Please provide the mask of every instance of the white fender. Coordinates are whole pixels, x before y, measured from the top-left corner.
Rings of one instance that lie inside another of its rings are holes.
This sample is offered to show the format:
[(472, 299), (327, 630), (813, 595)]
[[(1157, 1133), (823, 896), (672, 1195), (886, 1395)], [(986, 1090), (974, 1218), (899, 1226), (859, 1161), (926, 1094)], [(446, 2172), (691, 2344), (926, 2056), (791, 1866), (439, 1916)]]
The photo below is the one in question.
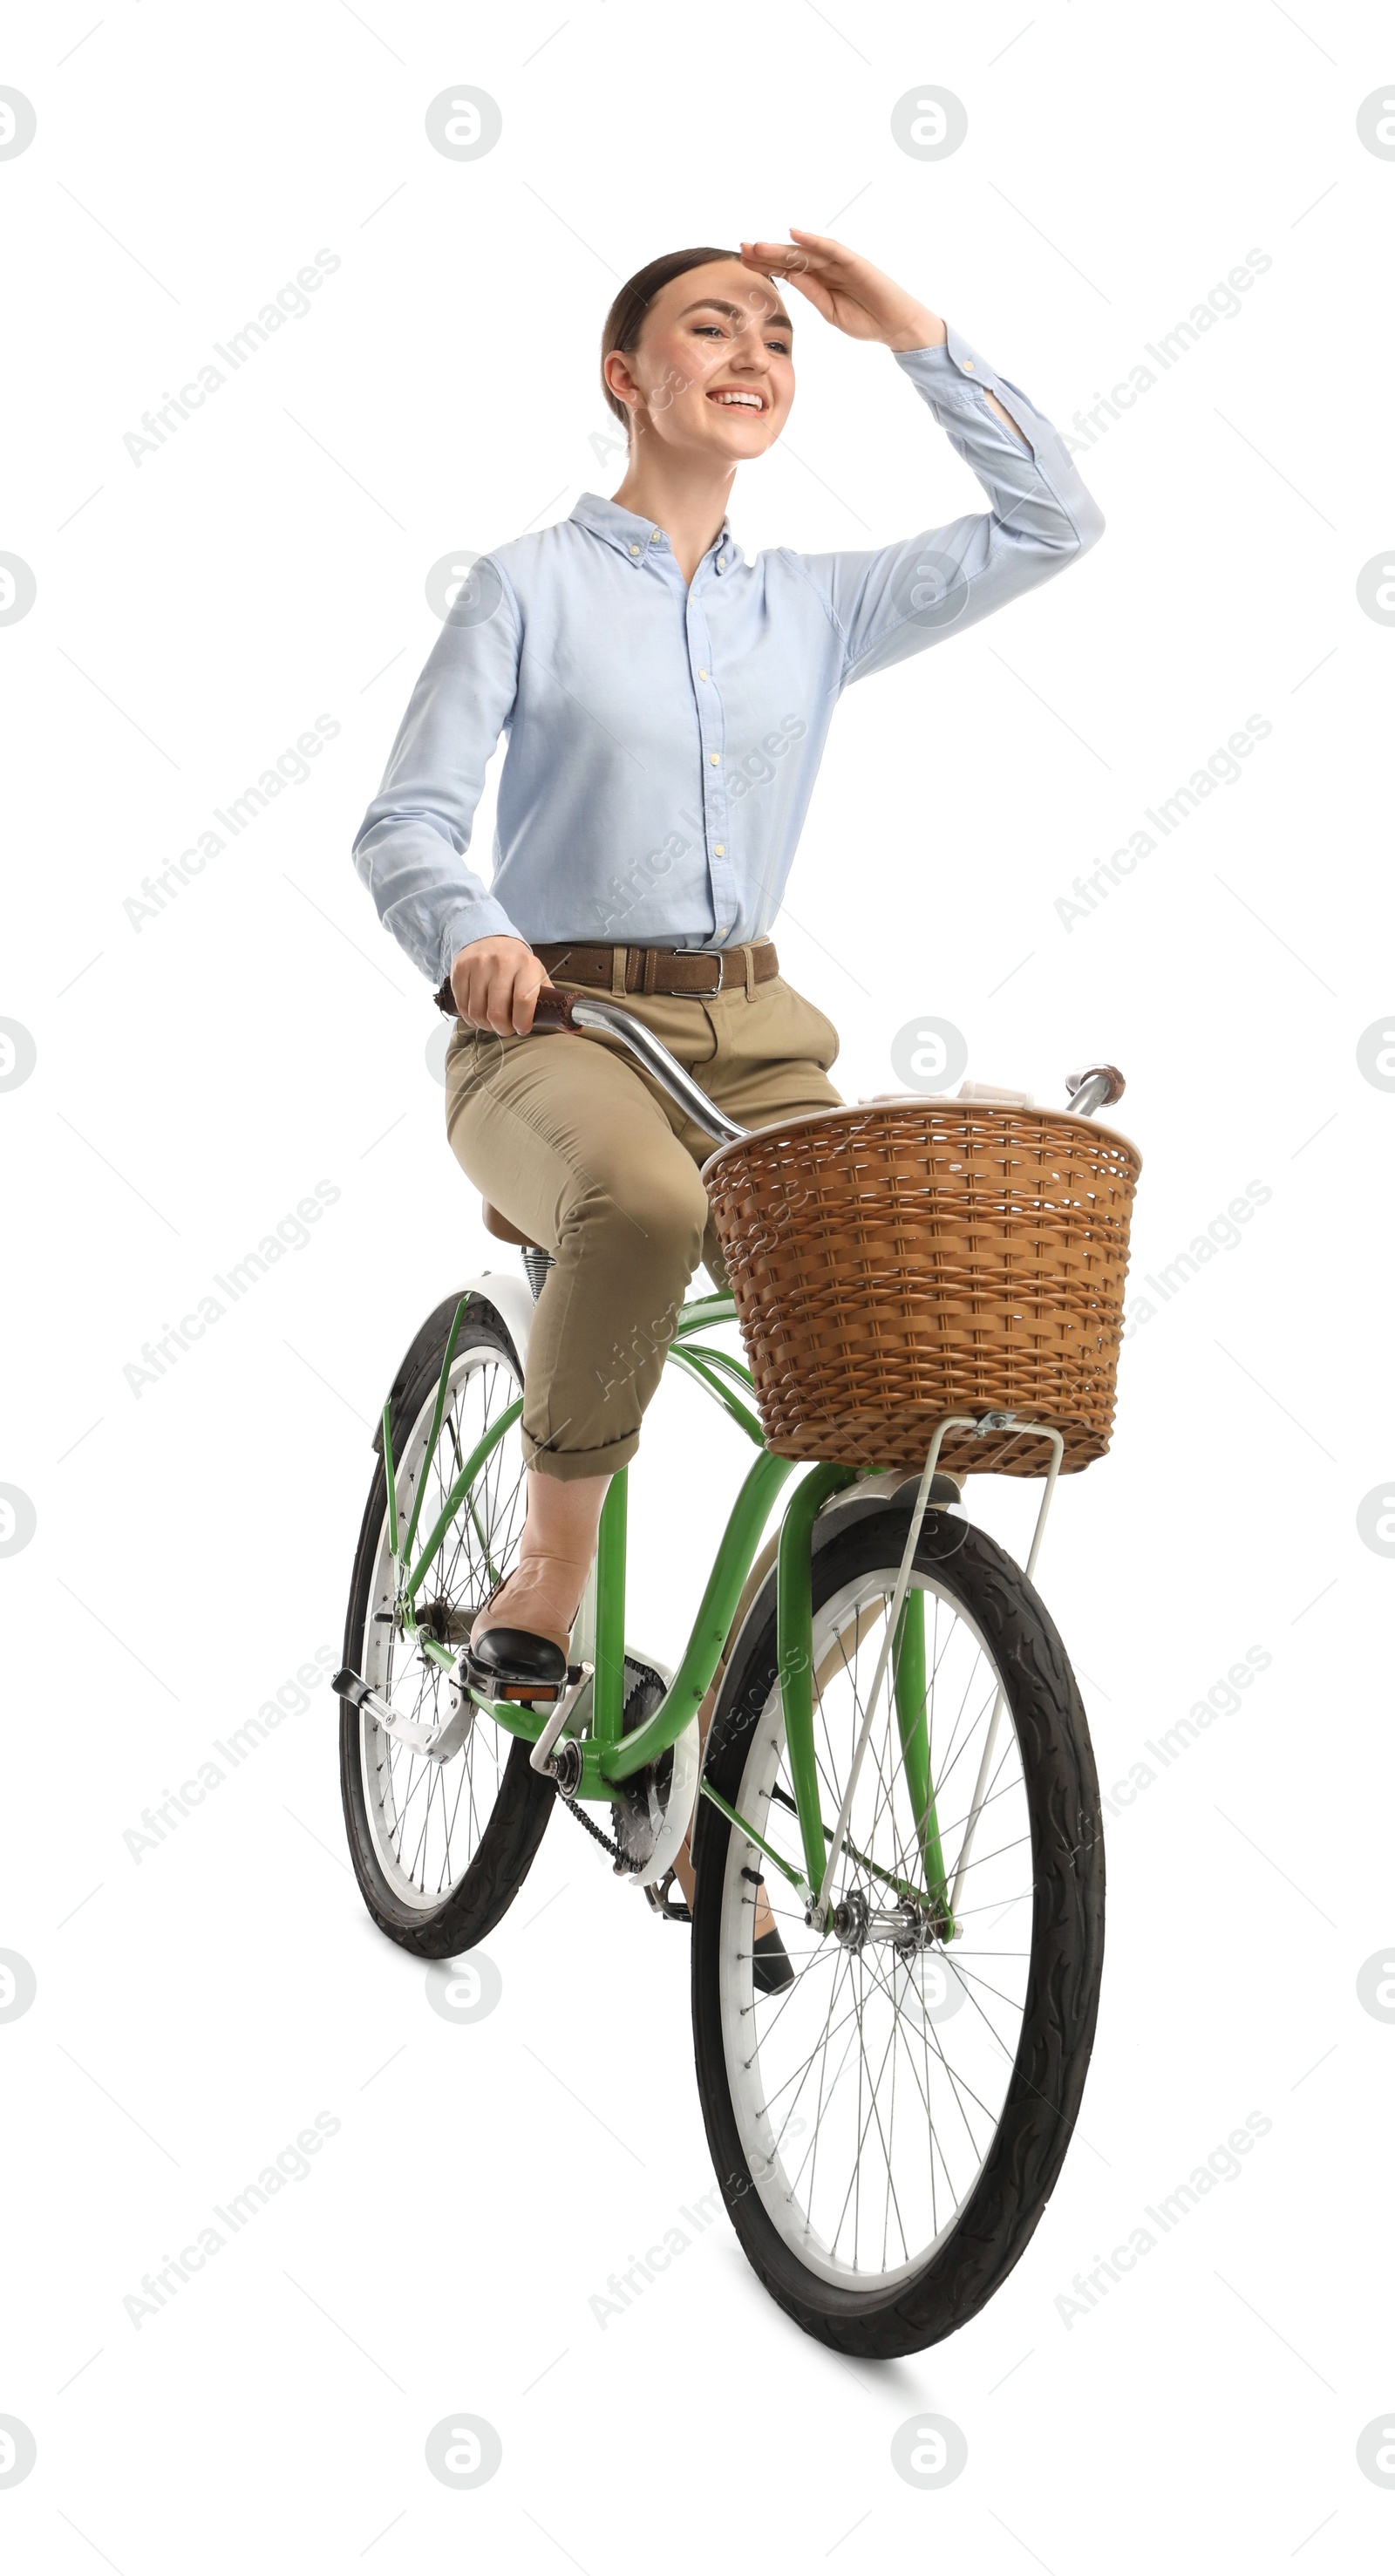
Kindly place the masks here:
[(459, 1283), (451, 1293), (458, 1297), (467, 1290), (475, 1292), (496, 1308), (510, 1331), (521, 1365), (525, 1366), (535, 1302), (526, 1278), (511, 1271), (487, 1271)]
[[(438, 1303), (454, 1301), (467, 1292), (473, 1292), (495, 1307), (510, 1332), (521, 1366), (525, 1366), (535, 1300), (526, 1279), (511, 1272), (486, 1271), (459, 1282), (443, 1295)], [(409, 1342), (389, 1383), (394, 1389), (398, 1383), (408, 1354), (413, 1344)]]

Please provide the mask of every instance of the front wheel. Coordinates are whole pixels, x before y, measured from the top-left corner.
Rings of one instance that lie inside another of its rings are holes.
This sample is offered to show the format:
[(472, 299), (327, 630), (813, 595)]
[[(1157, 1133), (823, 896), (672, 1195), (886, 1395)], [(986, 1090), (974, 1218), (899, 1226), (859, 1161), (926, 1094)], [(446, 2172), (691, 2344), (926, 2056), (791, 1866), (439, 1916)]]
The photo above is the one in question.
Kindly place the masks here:
[[(779, 1686), (773, 1577), (738, 1640), (713, 1728), (705, 1775), (767, 1850), (703, 1798), (697, 1835), (692, 1997), (698, 2080), (713, 2161), (735, 2229), (764, 2286), (807, 2332), (850, 2356), (892, 2358), (926, 2348), (976, 2315), (1022, 2254), (1055, 2183), (1079, 2107), (1094, 2032), (1103, 1952), (1104, 1859), (1096, 1779), (1083, 1707), (1058, 1634), (1030, 1582), (995, 1542), (951, 1512), (930, 1512), (921, 1528), (909, 1594), (855, 1789), (842, 1860), (830, 1888), (837, 1916), (823, 1937), (805, 1925), (803, 1903), (770, 1854), (805, 1870)], [(827, 1850), (840, 1812), (911, 1516), (891, 1506), (858, 1518), (815, 1553), (813, 1571), (814, 1742)], [(752, 1907), (762, 1878), (793, 1969), (793, 1979), (767, 1992), (752, 1977)]]

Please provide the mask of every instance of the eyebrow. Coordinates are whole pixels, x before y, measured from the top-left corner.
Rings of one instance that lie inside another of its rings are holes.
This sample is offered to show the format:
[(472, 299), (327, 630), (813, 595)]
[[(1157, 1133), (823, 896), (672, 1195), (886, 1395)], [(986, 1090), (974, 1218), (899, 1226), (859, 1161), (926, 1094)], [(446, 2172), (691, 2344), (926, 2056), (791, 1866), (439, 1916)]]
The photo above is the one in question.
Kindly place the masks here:
[[(742, 319), (742, 308), (731, 302), (718, 298), (709, 297), (700, 299), (682, 309), (677, 319), (685, 318), (689, 314), (704, 307), (716, 310), (734, 319)], [(780, 326), (792, 333), (793, 325), (790, 317), (778, 305), (774, 312), (767, 317), (762, 327)]]

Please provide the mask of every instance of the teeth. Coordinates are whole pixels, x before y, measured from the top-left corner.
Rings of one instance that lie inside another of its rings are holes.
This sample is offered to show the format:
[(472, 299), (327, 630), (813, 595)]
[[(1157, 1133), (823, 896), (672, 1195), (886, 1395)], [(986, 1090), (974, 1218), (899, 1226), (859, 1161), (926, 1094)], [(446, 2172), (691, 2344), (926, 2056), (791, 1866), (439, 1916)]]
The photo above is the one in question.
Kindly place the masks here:
[(719, 392), (711, 398), (718, 403), (728, 407), (743, 407), (763, 412), (764, 404), (762, 399), (755, 396), (725, 392)]

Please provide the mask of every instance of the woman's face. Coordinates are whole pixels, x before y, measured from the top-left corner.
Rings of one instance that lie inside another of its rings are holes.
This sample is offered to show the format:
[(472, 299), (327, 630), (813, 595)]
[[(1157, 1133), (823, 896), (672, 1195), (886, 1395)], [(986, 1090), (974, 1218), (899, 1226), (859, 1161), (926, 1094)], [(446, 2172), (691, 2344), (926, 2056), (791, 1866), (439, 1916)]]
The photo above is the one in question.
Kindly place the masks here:
[(610, 352), (605, 375), (641, 429), (670, 447), (737, 463), (763, 454), (780, 434), (793, 400), (792, 326), (776, 284), (734, 259), (706, 263), (672, 280), (656, 297), (644, 320), (638, 346), (632, 353)]

